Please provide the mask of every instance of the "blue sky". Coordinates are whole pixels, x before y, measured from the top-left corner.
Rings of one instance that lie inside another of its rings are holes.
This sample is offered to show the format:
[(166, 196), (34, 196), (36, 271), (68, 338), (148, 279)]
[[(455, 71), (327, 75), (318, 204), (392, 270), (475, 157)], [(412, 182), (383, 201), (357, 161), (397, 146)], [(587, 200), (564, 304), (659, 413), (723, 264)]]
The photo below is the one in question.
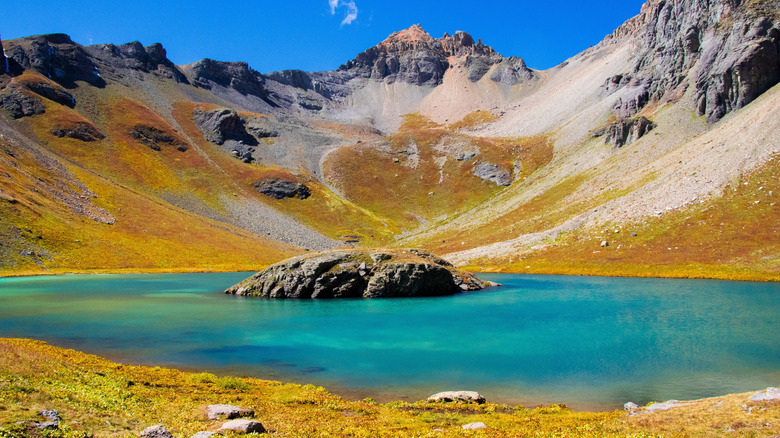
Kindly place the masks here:
[(85, 45), (109, 42), (119, 44), (137, 40), (146, 45), (159, 41), (167, 49), (169, 58), (177, 64), (185, 64), (206, 58), (228, 61), (244, 61), (260, 72), (297, 68), (308, 71), (332, 70), (364, 50), (380, 42), (393, 32), (418, 23), (435, 38), (462, 29), (505, 56), (521, 56), (531, 68), (544, 69), (552, 67), (598, 42), (627, 19), (639, 13), (643, 0), (602, 0), (468, 1), (427, 2), (420, 0), (321, 0), (191, 1), (141, 0), (121, 3), (102, 0), (65, 1), (37, 0), (34, 8), (29, 7), (30, 0), (5, 2), (0, 11), (0, 36), (7, 39), (37, 34), (58, 32), (67, 33), (77, 42)]

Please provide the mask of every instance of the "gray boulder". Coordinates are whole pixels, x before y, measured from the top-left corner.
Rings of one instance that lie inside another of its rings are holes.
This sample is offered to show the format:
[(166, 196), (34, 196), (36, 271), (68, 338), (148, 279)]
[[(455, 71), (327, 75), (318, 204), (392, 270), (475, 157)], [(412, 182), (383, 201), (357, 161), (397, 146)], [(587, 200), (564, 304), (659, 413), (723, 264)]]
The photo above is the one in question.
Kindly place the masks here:
[(428, 397), (428, 402), (452, 402), (456, 401), (475, 402), (479, 404), (482, 404), (486, 402), (485, 398), (477, 392), (473, 391), (447, 391), (434, 394)]
[(250, 417), (254, 415), (254, 411), (248, 408), (225, 404), (217, 404), (213, 405), (208, 405), (206, 409), (208, 418), (214, 420), (222, 418), (227, 419), (233, 419), (241, 417)]
[(141, 438), (173, 438), (173, 435), (161, 424), (150, 426), (143, 430), (139, 436)]
[(780, 400), (780, 389), (773, 387), (769, 387), (764, 391), (760, 391), (752, 395), (749, 399), (751, 401), (761, 401)]
[(320, 298), (358, 298), (436, 296), (453, 294), (466, 290), (479, 290), (489, 285), (471, 273), (455, 269), (451, 264), (427, 252), (417, 250), (372, 252), (364, 249), (336, 250), (296, 257), (276, 264), (225, 291), (229, 294), (275, 298), (293, 298), (297, 299)]
[(243, 419), (236, 419), (224, 423), (217, 431), (231, 431), (243, 433), (265, 433), (266, 431), (262, 424), (258, 421)]
[(496, 164), (485, 162), (479, 162), (474, 167), (474, 174), (480, 178), (493, 182), (500, 186), (510, 186), (513, 180), (511, 171)]
[(40, 411), (41, 416), (45, 417), (48, 420), (52, 422), (57, 422), (61, 421), (60, 413), (56, 410), (42, 410), (44, 411)]
[(221, 145), (228, 140), (240, 141), (248, 145), (257, 145), (258, 143), (254, 137), (248, 133), (244, 122), (234, 109), (223, 108), (215, 109), (210, 111), (206, 111), (196, 108), (193, 114), (193, 120), (208, 141), (216, 144)]

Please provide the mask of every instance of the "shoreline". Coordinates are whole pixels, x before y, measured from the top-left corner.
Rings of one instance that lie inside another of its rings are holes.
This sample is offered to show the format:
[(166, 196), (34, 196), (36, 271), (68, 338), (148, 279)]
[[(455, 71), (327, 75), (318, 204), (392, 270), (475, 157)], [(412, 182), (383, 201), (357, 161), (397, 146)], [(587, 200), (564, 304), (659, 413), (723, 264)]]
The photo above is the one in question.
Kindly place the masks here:
[[(420, 403), (427, 401), (427, 396), (417, 397), (410, 395), (405, 395), (400, 391), (390, 391), (374, 390), (367, 388), (351, 388), (336, 384), (298, 381), (290, 376), (280, 375), (259, 376), (255, 375), (243, 375), (239, 372), (232, 371), (227, 367), (209, 369), (170, 364), (135, 361), (128, 357), (114, 357), (110, 354), (98, 352), (94, 353), (69, 346), (61, 346), (45, 339), (4, 337), (0, 336), (0, 344), (8, 342), (32, 345), (39, 345), (64, 352), (87, 356), (106, 361), (119, 368), (126, 367), (134, 367), (152, 369), (160, 369), (195, 375), (204, 374), (212, 374), (221, 378), (234, 378), (249, 379), (288, 385), (309, 386), (313, 385), (324, 389), (330, 394), (352, 402), (358, 402), (368, 399), (375, 400), (378, 404), (407, 403)], [(615, 406), (611, 409), (603, 404), (604, 408), (596, 408), (600, 404), (595, 402), (590, 403), (591, 407), (571, 407), (579, 403), (567, 404), (560, 400), (522, 401), (522, 397), (516, 397), (512, 399), (507, 399), (500, 397), (486, 397), (488, 403), (498, 405), (521, 407), (564, 406), (575, 412), (588, 413), (605, 413), (623, 410), (623, 406)], [(761, 388), (754, 391), (731, 393), (697, 398), (686, 402), (712, 399), (740, 394), (750, 394), (767, 388)], [(479, 388), (441, 388), (441, 390), (469, 390), (480, 392)], [(660, 399), (649, 403), (661, 403)], [(627, 399), (624, 403), (633, 402)]]
[[(710, 280), (771, 283), (780, 282), (780, 274), (764, 273), (742, 273), (737, 275), (719, 270), (712, 271), (708, 275), (687, 270), (683, 267), (676, 268), (672, 267), (666, 272), (658, 272), (650, 271), (629, 273), (627, 267), (594, 266), (577, 268), (553, 267), (537, 267), (532, 269), (509, 266), (486, 266), (466, 265), (458, 268), (477, 274), (485, 273), (496, 274), (543, 275), (579, 276), (596, 277), (676, 279)], [(264, 266), (239, 266), (228, 268), (213, 268), (191, 267), (167, 268), (104, 268), (80, 270), (63, 269), (38, 272), (30, 271), (2, 272), (0, 278), (13, 278), (70, 275), (140, 274), (183, 274), (245, 272), (259, 272), (271, 265)]]
[(495, 403), (489, 399), (483, 404), (460, 402), (396, 401), (381, 403), (369, 398), (350, 402), (322, 387), (244, 377), (219, 377), (208, 372), (193, 373), (174, 368), (128, 365), (76, 350), (60, 348), (42, 341), (17, 338), (0, 338), (0, 369), (12, 384), (0, 385), (0, 432), (9, 436), (36, 437), (41, 410), (56, 409), (65, 436), (136, 436), (152, 424), (162, 424), (177, 437), (191, 436), (199, 431), (216, 431), (223, 422), (205, 418), (206, 405), (228, 403), (250, 408), (254, 419), (261, 422), (270, 433), (282, 436), (342, 436), (417, 437), (440, 433), (450, 436), (473, 436), (466, 425), (483, 424), (480, 436), (492, 437), (551, 436), (589, 437), (706, 435), (771, 436), (780, 432), (780, 404), (764, 387), (753, 391), (680, 402), (670, 401), (602, 412), (574, 411), (559, 403), (530, 408)]

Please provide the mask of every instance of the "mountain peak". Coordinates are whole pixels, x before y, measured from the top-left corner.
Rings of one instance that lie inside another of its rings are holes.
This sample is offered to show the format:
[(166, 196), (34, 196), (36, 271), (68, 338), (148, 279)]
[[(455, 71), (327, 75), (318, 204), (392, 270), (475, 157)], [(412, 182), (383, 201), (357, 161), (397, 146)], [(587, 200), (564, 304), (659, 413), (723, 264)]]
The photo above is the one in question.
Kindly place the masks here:
[(419, 42), (430, 43), (434, 41), (433, 37), (424, 30), (420, 24), (415, 24), (404, 30), (398, 31), (393, 33), (380, 44), (380, 46), (388, 46), (399, 43), (414, 43)]

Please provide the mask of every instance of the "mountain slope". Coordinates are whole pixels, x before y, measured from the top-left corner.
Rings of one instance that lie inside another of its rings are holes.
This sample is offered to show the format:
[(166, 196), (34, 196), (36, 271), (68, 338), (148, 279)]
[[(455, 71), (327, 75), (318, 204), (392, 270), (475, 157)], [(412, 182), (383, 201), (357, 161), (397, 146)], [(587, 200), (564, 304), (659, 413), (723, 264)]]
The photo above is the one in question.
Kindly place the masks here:
[(0, 157), (0, 268), (4, 272), (95, 269), (227, 269), (266, 264), (293, 253), (342, 245), (422, 246), (474, 267), (543, 272), (777, 278), (780, 274), (776, 205), (780, 90), (780, 31), (777, 0), (648, 0), (641, 12), (595, 46), (552, 69), (536, 72), (515, 56), (507, 58), (462, 31), (435, 39), (417, 25), (394, 34), (332, 72), (285, 71), (261, 74), (244, 63), (204, 60), (185, 66), (174, 66), (159, 43), (83, 46), (58, 33), (3, 42), (9, 67), (0, 64), (0, 141), (6, 154)]

